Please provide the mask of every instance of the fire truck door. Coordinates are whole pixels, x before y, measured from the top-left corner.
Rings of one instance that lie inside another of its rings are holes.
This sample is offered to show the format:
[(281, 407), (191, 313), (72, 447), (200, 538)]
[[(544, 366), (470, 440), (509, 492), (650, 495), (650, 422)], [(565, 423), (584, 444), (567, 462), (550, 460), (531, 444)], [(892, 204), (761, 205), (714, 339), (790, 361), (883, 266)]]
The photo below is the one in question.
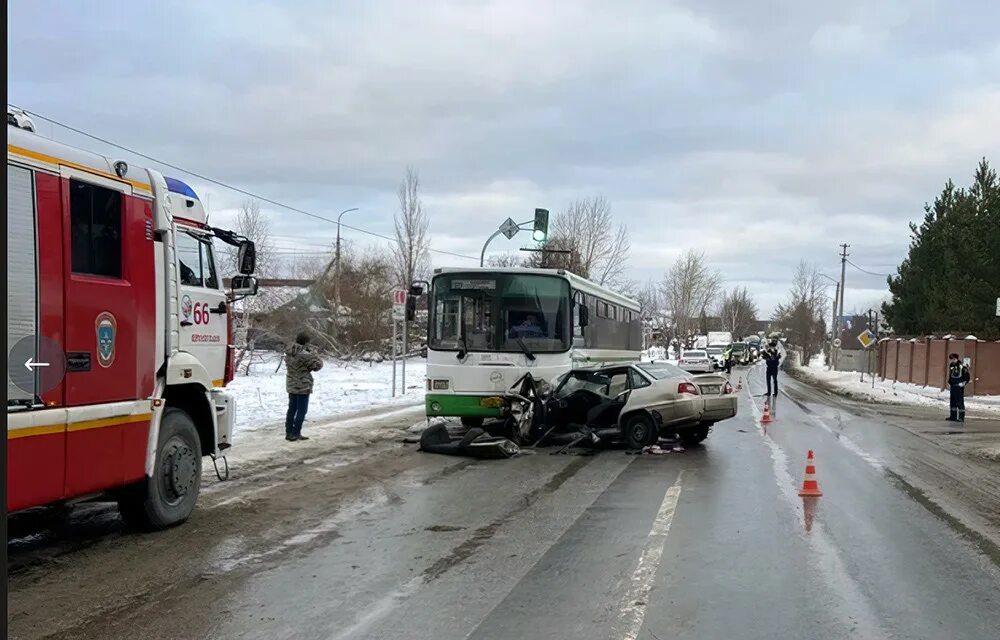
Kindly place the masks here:
[(179, 316), (180, 349), (196, 357), (206, 369), (213, 386), (222, 386), (225, 368), (228, 312), (228, 303), (218, 275), (210, 236), (200, 234), (196, 231), (178, 227), (176, 235), (176, 252), (178, 263), (179, 285)]
[[(71, 415), (66, 438), (66, 494), (77, 495), (119, 485), (141, 473), (149, 420), (122, 415), (106, 419), (73, 420), (74, 407), (135, 400), (148, 397), (153, 389), (155, 329), (155, 284), (150, 202), (132, 195), (130, 184), (63, 169), (64, 242), (70, 258), (65, 268), (65, 348), (75, 364), (68, 368), (64, 382)], [(75, 411), (80, 415), (89, 415), (90, 411)]]

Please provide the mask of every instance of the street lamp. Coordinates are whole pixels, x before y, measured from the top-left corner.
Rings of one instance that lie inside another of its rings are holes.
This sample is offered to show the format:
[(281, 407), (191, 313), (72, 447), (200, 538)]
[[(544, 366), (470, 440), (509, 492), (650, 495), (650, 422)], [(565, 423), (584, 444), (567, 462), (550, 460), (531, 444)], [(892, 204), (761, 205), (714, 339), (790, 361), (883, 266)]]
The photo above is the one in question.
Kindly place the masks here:
[(340, 308), (340, 275), (341, 253), (341, 220), (344, 214), (354, 211), (358, 211), (360, 208), (355, 207), (344, 210), (338, 215), (337, 224), (337, 230), (335, 256), (335, 303), (336, 307), (334, 317), (339, 320)]

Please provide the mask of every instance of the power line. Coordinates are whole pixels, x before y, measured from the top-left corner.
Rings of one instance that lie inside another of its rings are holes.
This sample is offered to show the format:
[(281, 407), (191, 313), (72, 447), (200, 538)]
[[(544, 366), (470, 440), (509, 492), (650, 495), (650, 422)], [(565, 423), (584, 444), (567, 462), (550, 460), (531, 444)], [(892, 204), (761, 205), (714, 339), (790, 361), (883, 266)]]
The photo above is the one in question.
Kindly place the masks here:
[(858, 266), (850, 260), (846, 260), (846, 262), (858, 270), (869, 275), (884, 277), (892, 277), (892, 274), (877, 273), (870, 271)]
[[(233, 191), (278, 207), (333, 224), (338, 224), (335, 220), (297, 208), (206, 176), (145, 154), (125, 146), (76, 128), (33, 111), (21, 108), (16, 105), (10, 105), (22, 112), (100, 142), (122, 150), (147, 160), (197, 178), (201, 180)], [(395, 238), (343, 223), (341, 227), (392, 242), (397, 242)], [(480, 260), (475, 257), (433, 248), (428, 249), (432, 252), (477, 261)]]

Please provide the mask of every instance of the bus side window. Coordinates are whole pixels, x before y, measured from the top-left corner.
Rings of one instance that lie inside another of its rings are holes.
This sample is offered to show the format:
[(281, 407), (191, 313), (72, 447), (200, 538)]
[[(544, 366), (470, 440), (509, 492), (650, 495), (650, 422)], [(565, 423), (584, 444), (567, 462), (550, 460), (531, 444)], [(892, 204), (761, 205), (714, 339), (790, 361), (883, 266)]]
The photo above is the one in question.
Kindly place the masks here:
[(572, 314), (573, 328), (573, 337), (582, 337), (584, 334), (584, 328), (580, 326), (580, 307), (586, 304), (586, 297), (582, 292), (578, 291), (574, 293), (574, 301)]

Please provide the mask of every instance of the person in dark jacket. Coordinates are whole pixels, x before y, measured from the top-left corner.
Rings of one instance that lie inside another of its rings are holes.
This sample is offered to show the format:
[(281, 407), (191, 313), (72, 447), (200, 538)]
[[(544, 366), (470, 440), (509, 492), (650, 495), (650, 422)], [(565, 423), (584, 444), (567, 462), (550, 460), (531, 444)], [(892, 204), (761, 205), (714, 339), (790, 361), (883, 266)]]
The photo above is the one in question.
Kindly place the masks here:
[(286, 371), (286, 390), (289, 395), (289, 404), (286, 416), (286, 441), (308, 440), (308, 437), (302, 435), (301, 430), (308, 407), (309, 397), (313, 389), (313, 379), (312, 372), (320, 370), (323, 365), (322, 360), (308, 349), (309, 335), (303, 332), (298, 335), (294, 344), (290, 345), (285, 353)]
[(962, 363), (958, 354), (953, 353), (949, 355), (948, 376), (948, 381), (950, 388), (950, 414), (947, 421), (965, 422), (965, 406), (964, 399), (965, 387), (971, 379), (968, 367)]
[(781, 356), (777, 348), (777, 343), (773, 340), (764, 352), (763, 357), (766, 367), (767, 396), (777, 396), (778, 387), (777, 384), (777, 377)]

